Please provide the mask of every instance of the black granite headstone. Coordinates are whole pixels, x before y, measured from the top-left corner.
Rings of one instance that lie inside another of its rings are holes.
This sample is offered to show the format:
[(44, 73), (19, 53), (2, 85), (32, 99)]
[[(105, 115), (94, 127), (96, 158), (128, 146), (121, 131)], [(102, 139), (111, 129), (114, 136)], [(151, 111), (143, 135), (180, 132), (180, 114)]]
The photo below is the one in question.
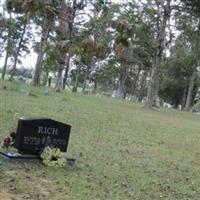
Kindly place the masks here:
[(19, 119), (17, 128), (15, 146), (21, 154), (29, 154), (38, 155), (42, 149), (46, 146), (50, 146), (59, 148), (61, 151), (66, 152), (67, 150), (68, 143), (70, 134), (71, 126), (51, 119), (45, 118), (30, 118), (26, 119), (20, 118), (22, 119)]

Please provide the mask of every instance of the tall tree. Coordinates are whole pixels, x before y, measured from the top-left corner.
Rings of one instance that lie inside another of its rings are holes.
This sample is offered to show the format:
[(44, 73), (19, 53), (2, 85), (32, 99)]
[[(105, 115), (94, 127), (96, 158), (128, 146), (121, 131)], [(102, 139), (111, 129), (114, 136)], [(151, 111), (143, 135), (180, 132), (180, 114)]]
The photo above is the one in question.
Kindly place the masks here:
[(27, 30), (29, 18), (29, 14), (25, 14), (24, 16), (17, 17), (16, 22), (18, 24), (16, 32), (16, 40), (15, 51), (13, 53), (13, 66), (10, 72), (10, 76), (9, 80), (13, 81), (13, 77), (16, 73), (17, 63), (21, 63), (20, 59), (18, 58), (20, 57), (22, 52), (24, 51), (29, 52), (27, 45), (28, 41), (29, 42), (31, 34), (32, 33), (28, 32), (28, 35), (25, 39), (25, 35)]
[[(56, 46), (59, 53), (58, 59), (59, 66), (58, 67), (56, 83), (55, 87), (55, 91), (57, 92), (61, 92), (62, 88), (66, 84), (66, 80), (69, 66), (70, 60), (69, 47), (71, 39), (73, 28), (73, 24), (77, 7), (77, 1), (75, 0), (73, 0), (73, 4), (72, 6), (71, 3), (63, 1), (61, 1), (61, 6), (58, 13), (58, 26), (56, 31), (57, 33), (57, 37), (58, 41)], [(66, 66), (65, 77), (63, 85), (62, 84), (62, 76), (65, 66)]]
[[(38, 48), (38, 55), (35, 67), (33, 79), (33, 85), (35, 86), (39, 86), (41, 83), (41, 76), (43, 60), (45, 53), (45, 52), (47, 45), (47, 41), (49, 37), (49, 35), (53, 25), (54, 19), (55, 16), (57, 11), (56, 8), (58, 2), (53, 0), (45, 0), (44, 2), (40, 2), (41, 10), (39, 10), (43, 20), (42, 27), (41, 37)], [(40, 12), (42, 11), (43, 13)]]
[(145, 105), (146, 108), (152, 108), (156, 103), (157, 94), (158, 90), (159, 82), (159, 72), (163, 58), (163, 54), (165, 49), (166, 39), (166, 30), (168, 21), (169, 21), (172, 10), (171, 6), (172, 2), (171, 0), (154, 0), (152, 1), (148, 1), (148, 5), (152, 11), (150, 12), (151, 18), (150, 20), (152, 20), (154, 24), (152, 25), (155, 29), (155, 40), (153, 62), (149, 84), (147, 95), (147, 99)]
[(3, 68), (2, 75), (2, 79), (4, 80), (6, 72), (8, 60), (11, 54), (12, 49), (11, 46), (12, 42), (11, 44), (11, 37), (13, 25), (12, 14), (13, 13), (9, 12), (9, 18), (7, 23), (6, 24), (7, 30), (7, 34), (6, 38), (7, 38), (6, 48), (6, 52)]
[[(192, 50), (191, 48), (191, 44), (188, 40), (188, 39), (184, 33), (181, 33), (177, 38), (174, 45), (172, 46), (171, 50), (171, 54), (169, 58), (168, 57), (165, 63), (163, 71), (162, 69), (161, 81), (159, 89), (159, 94), (162, 99), (167, 102), (174, 106), (174, 108), (178, 108), (181, 104), (181, 107), (182, 111), (186, 107), (190, 104), (189, 107), (191, 106), (192, 98), (192, 94), (193, 86), (196, 84), (192, 78), (193, 77), (193, 73), (196, 72), (195, 67), (196, 69), (197, 58), (195, 54)], [(193, 80), (192, 86), (191, 84), (191, 80)], [(186, 99), (187, 101), (187, 106), (186, 105)]]
[[(81, 9), (81, 5), (82, 3), (77, 4), (77, 0), (73, 0), (72, 10), (70, 19), (68, 23), (69, 23), (69, 40), (70, 44), (69, 45), (71, 44), (72, 37), (74, 34), (73, 35), (74, 27), (74, 22), (76, 15), (77, 10), (78, 8)], [(68, 52), (66, 62), (64, 73), (63, 81), (62, 85), (62, 89), (64, 90), (67, 82), (67, 79), (70, 65), (71, 55), (69, 51)]]
[(151, 49), (151, 36), (149, 28), (144, 22), (141, 15), (137, 12), (138, 10), (136, 4), (132, 4), (130, 8), (128, 8), (126, 12), (122, 13), (118, 18), (118, 20), (115, 20), (110, 23), (111, 27), (116, 30), (115, 37), (115, 41), (113, 46), (113, 50), (115, 54), (116, 60), (120, 64), (118, 68), (119, 74), (118, 82), (118, 86), (116, 94), (116, 97), (122, 99), (126, 97), (126, 93), (132, 96), (139, 96), (137, 87), (141, 72), (145, 69), (145, 70), (149, 68), (152, 50)]
[(45, 54), (45, 50), (50, 31), (51, 31), (52, 26), (59, 2), (58, 0), (38, 0), (40, 1), (28, 0), (23, 1), (19, 0), (7, 0), (6, 2), (9, 7), (15, 10), (16, 13), (26, 14), (28, 13), (34, 18), (38, 18), (40, 19), (35, 21), (42, 21), (41, 26), (42, 29), (41, 34), (41, 39), (38, 46), (38, 52), (37, 50), (38, 55), (35, 67), (33, 79), (33, 85), (36, 86), (40, 85), (41, 74), (42, 68), (42, 64), (43, 58)]

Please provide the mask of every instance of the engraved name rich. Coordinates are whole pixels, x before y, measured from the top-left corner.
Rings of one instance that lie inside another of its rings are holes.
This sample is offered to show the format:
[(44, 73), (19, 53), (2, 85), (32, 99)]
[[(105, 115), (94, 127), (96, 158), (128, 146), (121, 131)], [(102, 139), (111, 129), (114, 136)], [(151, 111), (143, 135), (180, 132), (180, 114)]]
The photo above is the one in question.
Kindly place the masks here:
[(39, 126), (38, 129), (38, 134), (47, 135), (58, 135), (58, 128), (45, 127)]

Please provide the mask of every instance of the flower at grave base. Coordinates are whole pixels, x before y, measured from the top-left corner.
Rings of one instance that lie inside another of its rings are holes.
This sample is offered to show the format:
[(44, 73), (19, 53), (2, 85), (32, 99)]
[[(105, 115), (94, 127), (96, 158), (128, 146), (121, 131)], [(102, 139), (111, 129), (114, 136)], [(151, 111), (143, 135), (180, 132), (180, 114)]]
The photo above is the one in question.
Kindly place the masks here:
[(48, 146), (47, 145), (43, 151), (40, 156), (42, 160), (42, 162), (45, 166), (54, 167), (61, 167), (65, 166), (67, 162), (66, 161), (65, 156), (63, 152), (61, 152), (59, 148), (52, 148)]
[(2, 142), (2, 146), (3, 148), (7, 148), (7, 149), (12, 146), (14, 145), (15, 141), (16, 134), (14, 132), (10, 132), (12, 133), (6, 135), (3, 140)]

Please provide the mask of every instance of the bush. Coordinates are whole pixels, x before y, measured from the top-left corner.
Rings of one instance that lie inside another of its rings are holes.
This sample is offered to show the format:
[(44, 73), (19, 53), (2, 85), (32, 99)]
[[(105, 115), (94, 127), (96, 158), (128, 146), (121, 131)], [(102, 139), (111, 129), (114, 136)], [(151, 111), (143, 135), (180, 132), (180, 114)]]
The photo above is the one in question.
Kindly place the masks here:
[(198, 102), (192, 107), (191, 111), (194, 112), (200, 112), (200, 101)]

